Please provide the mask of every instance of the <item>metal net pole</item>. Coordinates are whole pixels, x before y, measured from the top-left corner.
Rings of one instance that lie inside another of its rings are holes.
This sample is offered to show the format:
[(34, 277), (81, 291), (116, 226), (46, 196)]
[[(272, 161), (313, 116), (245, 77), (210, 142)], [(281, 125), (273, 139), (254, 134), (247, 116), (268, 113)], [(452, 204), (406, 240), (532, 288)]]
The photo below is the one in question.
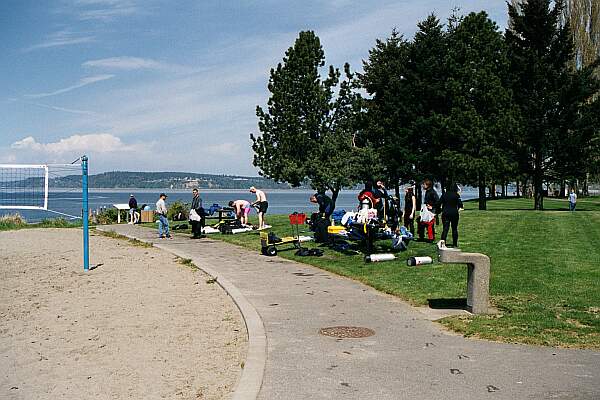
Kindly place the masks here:
[(82, 204), (83, 208), (82, 210), (83, 232), (83, 256), (84, 270), (85, 272), (89, 271), (89, 225), (88, 227), (89, 219), (88, 194), (88, 157), (84, 155), (81, 157), (82, 167)]

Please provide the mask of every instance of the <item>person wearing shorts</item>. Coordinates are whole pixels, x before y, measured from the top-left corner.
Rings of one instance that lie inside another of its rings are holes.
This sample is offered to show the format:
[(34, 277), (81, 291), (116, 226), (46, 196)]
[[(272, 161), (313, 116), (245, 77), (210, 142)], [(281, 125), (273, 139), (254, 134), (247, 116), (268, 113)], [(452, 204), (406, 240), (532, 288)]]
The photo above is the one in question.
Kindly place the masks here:
[(251, 205), (257, 207), (259, 223), (258, 229), (265, 229), (266, 224), (265, 217), (266, 212), (268, 208), (268, 202), (265, 193), (261, 190), (254, 188), (256, 187), (251, 187), (250, 192), (256, 194), (256, 201)]
[(229, 201), (229, 206), (233, 208), (236, 216), (242, 225), (248, 225), (248, 216), (251, 210), (251, 206), (250, 201), (242, 200)]

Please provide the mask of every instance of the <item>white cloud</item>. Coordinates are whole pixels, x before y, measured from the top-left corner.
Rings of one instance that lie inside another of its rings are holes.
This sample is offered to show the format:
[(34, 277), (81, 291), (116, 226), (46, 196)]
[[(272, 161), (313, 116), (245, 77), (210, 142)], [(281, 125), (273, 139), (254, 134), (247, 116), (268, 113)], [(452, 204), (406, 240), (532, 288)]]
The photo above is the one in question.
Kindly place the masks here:
[(123, 70), (138, 70), (142, 69), (178, 72), (191, 72), (192, 69), (184, 66), (162, 62), (150, 59), (134, 57), (123, 56), (121, 57), (114, 57), (87, 61), (82, 64), (83, 67), (101, 68)]
[(80, 80), (77, 84), (48, 93), (44, 93), (25, 95), (25, 97), (32, 98), (40, 98), (52, 96), (68, 92), (94, 83), (110, 79), (114, 77), (114, 75), (105, 74), (101, 75), (98, 75), (84, 78), (80, 79)]
[(44, 41), (35, 45), (23, 49), (24, 52), (34, 51), (33, 50), (68, 46), (73, 45), (93, 42), (96, 40), (94, 36), (80, 34), (67, 29), (52, 33), (47, 35)]
[[(57, 106), (50, 105), (41, 103), (23, 101), (23, 103), (36, 106), (39, 107), (67, 113), (71, 114), (84, 115), (89, 115), (91, 116), (96, 115), (98, 114), (92, 111), (91, 111), (75, 109)], [(20, 101), (17, 99), (15, 99), (15, 101)]]
[(125, 144), (120, 138), (110, 134), (89, 134), (85, 135), (73, 135), (55, 142), (45, 143), (37, 142), (34, 137), (29, 136), (13, 143), (10, 147), (14, 150), (24, 150), (33, 151), (39, 153), (50, 153), (59, 154), (66, 153), (79, 154), (84, 152), (105, 153), (124, 152), (137, 151), (141, 149), (147, 149), (149, 145), (131, 144)]
[(206, 152), (215, 156), (228, 156), (233, 154), (237, 154), (241, 151), (240, 144), (236, 143), (228, 142), (223, 143), (219, 143), (211, 145), (206, 146)]
[(136, 14), (139, 10), (138, 4), (133, 0), (71, 0), (66, 2), (68, 7), (74, 9), (77, 16), (81, 21), (96, 20), (106, 22), (118, 18)]

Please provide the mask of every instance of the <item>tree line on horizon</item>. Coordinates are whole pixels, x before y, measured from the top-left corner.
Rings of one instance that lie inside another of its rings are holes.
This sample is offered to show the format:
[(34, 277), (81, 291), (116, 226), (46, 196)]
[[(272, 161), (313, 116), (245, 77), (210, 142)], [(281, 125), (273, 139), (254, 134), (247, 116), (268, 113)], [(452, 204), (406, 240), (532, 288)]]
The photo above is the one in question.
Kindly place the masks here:
[[(185, 172), (147, 172), (125, 171), (110, 171), (89, 176), (89, 188), (140, 189), (190, 189), (194, 187), (202, 189), (233, 189), (246, 190), (251, 186), (255, 186), (270, 189), (288, 189), (290, 185), (282, 183), (278, 183), (263, 177), (240, 176), (221, 174), (204, 174)], [(64, 189), (81, 188), (82, 182), (81, 174), (49, 178), (49, 186), (54, 189), (59, 188)], [(44, 184), (42, 177), (24, 179), (23, 185), (30, 187), (39, 187)]]
[(504, 33), (484, 11), (464, 15), (453, 14), (444, 25), (434, 14), (417, 24), (417, 33), (409, 40), (394, 30), (387, 39), (376, 41), (360, 73), (353, 72), (347, 62), (341, 70), (330, 65), (324, 78), (325, 54), (317, 35), (311, 31), (301, 32), (280, 63), (271, 69), (268, 87), (270, 94), (266, 108), (256, 107), (259, 134), (251, 134), (255, 165), (263, 176), (295, 186), (308, 181), (315, 189), (330, 190), (335, 201), (340, 190), (374, 178), (383, 180), (399, 194), (400, 184), (431, 178), (445, 186), (456, 182), (479, 188), (479, 209), (486, 209), (486, 189), (495, 196), (495, 185), (501, 185), (503, 193), (509, 183), (516, 183), (518, 192), (532, 185), (534, 209), (543, 210), (544, 184), (553, 183), (564, 189), (582, 180), (585, 192), (589, 175), (600, 174), (600, 6), (593, 0), (513, 0), (508, 6), (508, 27)]

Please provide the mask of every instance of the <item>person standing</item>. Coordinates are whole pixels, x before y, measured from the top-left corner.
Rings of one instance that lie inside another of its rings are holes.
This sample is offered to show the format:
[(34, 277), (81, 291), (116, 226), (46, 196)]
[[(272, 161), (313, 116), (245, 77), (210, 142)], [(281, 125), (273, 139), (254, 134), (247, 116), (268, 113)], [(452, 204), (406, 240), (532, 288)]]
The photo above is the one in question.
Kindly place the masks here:
[(387, 223), (386, 219), (387, 219), (389, 212), (389, 207), (388, 202), (390, 197), (384, 184), (382, 180), (378, 180), (374, 189), (373, 188), (373, 193), (379, 201), (377, 205), (378, 218), (383, 221)]
[(139, 219), (139, 214), (137, 210), (138, 206), (137, 201), (133, 194), (130, 194), (130, 198), (128, 203), (129, 207), (130, 207), (129, 212), (130, 219), (129, 224), (137, 224)]
[(159, 238), (171, 238), (169, 230), (169, 223), (167, 217), (167, 211), (166, 200), (167, 196), (164, 192), (159, 195), (159, 199), (156, 204), (156, 213), (158, 217), (158, 230)]
[(441, 209), (443, 228), (441, 239), (442, 244), (444, 247), (450, 227), (452, 228), (452, 245), (455, 249), (458, 245), (458, 232), (459, 210), (463, 208), (462, 200), (461, 200), (458, 186), (456, 184), (452, 184), (448, 190), (444, 193), (442, 195), (439, 202), (439, 206)]
[(416, 195), (415, 197), (413, 186), (409, 186), (405, 189), (404, 208), (404, 226), (409, 229), (410, 233), (414, 235), (414, 223), (416, 208)]
[[(425, 179), (422, 185), (423, 190), (425, 190), (424, 203), (428, 211), (429, 211), (435, 215), (437, 214), (437, 206), (439, 201), (439, 197), (437, 193), (433, 187), (433, 182), (429, 179)], [(427, 242), (433, 242), (435, 238), (435, 218), (429, 221), (425, 221), (421, 220), (418, 226), (418, 232), (419, 240), (424, 240), (424, 232), (426, 228), (427, 230), (428, 237)]]
[(196, 187), (192, 191), (193, 196), (191, 205), (190, 214), (192, 210), (193, 210), (197, 216), (193, 220), (191, 215), (190, 218), (190, 223), (192, 226), (192, 238), (197, 239), (203, 237), (203, 230), (205, 223), (205, 213), (202, 200), (199, 195), (199, 191)]
[(571, 191), (569, 195), (569, 210), (571, 211), (575, 211), (575, 209), (577, 201), (577, 195), (574, 190), (575, 189), (571, 189)]
[(251, 206), (250, 202), (246, 200), (241, 199), (239, 200), (231, 201), (227, 204), (234, 209), (235, 216), (240, 222), (242, 226), (248, 225), (248, 216), (251, 211)]
[(253, 186), (248, 190), (256, 195), (256, 201), (251, 205), (257, 207), (257, 210), (259, 222), (258, 230), (265, 229), (266, 224), (265, 217), (266, 212), (268, 208), (268, 202), (265, 194), (262, 190), (258, 190)]

